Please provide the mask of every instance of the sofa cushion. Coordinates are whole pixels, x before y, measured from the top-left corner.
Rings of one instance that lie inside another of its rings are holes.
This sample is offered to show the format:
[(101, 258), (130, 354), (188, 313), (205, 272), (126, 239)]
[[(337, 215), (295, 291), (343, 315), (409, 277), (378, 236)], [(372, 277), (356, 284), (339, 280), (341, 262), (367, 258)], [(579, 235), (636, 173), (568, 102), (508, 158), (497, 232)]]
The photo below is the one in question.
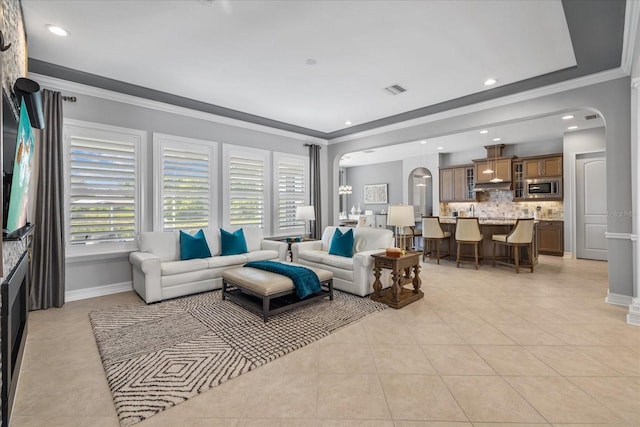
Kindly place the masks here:
[(235, 255), (212, 257), (207, 259), (208, 263), (208, 268), (217, 268), (243, 264), (247, 262), (247, 254), (238, 254), (240, 255)]
[(343, 233), (340, 229), (336, 229), (332, 238), (331, 244), (330, 245), (329, 254), (333, 255), (337, 255), (350, 258), (353, 256), (353, 243), (354, 245), (353, 229), (350, 229)]
[(204, 233), (201, 228), (195, 235), (191, 235), (183, 231), (180, 231), (180, 256), (182, 260), (187, 260), (201, 258), (207, 258), (211, 256), (210, 250), (209, 250)]
[(326, 251), (322, 250), (306, 250), (299, 253), (297, 258), (321, 264), (322, 264), (326, 256), (328, 255)]
[(220, 232), (219, 228), (208, 227), (208, 228), (203, 229), (204, 234), (211, 254), (211, 256), (220, 256)]
[(139, 250), (142, 252), (152, 253), (160, 258), (161, 262), (180, 260), (179, 234), (175, 231), (171, 231), (169, 232), (141, 232), (138, 237), (138, 242)]
[(278, 251), (272, 250), (255, 250), (244, 254), (248, 261), (277, 260), (279, 255)]
[(161, 263), (161, 275), (166, 276), (185, 273), (195, 271), (202, 270), (206, 270), (208, 267), (208, 260), (199, 258), (200, 259), (195, 259), (179, 261), (169, 261)]
[(256, 251), (261, 249), (261, 244), (264, 239), (262, 230), (258, 227), (242, 227), (246, 243), (247, 249), (250, 252)]
[(221, 256), (235, 255), (247, 253), (248, 252), (245, 238), (244, 233), (242, 228), (241, 228), (231, 233), (226, 231), (220, 228), (221, 238)]
[(349, 257), (346, 257), (338, 255), (332, 255), (331, 254), (323, 256), (323, 264), (335, 267), (346, 270), (353, 270), (353, 258)]

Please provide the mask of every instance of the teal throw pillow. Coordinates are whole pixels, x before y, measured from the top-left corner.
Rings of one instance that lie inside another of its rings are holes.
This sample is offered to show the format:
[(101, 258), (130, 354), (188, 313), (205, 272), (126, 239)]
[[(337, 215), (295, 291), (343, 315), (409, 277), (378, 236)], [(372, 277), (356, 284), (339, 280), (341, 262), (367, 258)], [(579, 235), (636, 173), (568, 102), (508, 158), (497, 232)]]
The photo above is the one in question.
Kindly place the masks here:
[(193, 236), (183, 231), (180, 231), (180, 252), (181, 260), (186, 260), (200, 258), (206, 258), (211, 257), (211, 255), (203, 230), (201, 229)]
[(353, 248), (354, 242), (353, 229), (349, 229), (347, 232), (343, 233), (338, 229), (336, 229), (332, 238), (331, 244), (330, 245), (329, 254), (342, 256), (345, 257), (353, 257)]
[(244, 234), (243, 229), (241, 228), (232, 233), (227, 232), (221, 228), (220, 230), (221, 236), (221, 256), (235, 255), (239, 254), (243, 254), (248, 252), (247, 248), (246, 241)]

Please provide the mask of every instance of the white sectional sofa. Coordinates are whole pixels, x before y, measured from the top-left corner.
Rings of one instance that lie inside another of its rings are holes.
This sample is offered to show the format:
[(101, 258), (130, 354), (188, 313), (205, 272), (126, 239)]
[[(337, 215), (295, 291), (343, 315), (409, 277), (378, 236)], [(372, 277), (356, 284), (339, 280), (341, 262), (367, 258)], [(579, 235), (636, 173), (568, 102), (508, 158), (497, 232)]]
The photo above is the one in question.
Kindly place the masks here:
[(227, 269), (239, 267), (249, 261), (268, 260), (286, 260), (287, 243), (265, 240), (261, 229), (254, 227), (244, 227), (244, 232), (248, 253), (238, 255), (220, 256), (220, 230), (211, 228), (203, 230), (212, 256), (208, 258), (181, 260), (179, 232), (142, 232), (138, 237), (139, 251), (133, 252), (128, 256), (132, 266), (133, 288), (146, 302), (150, 303), (195, 293), (222, 288), (222, 273)]
[[(353, 228), (354, 236), (354, 253), (352, 258), (328, 254), (330, 246), (336, 227), (344, 233), (350, 229), (346, 227), (340, 227), (330, 226), (325, 228), (322, 236), (322, 240), (296, 243), (291, 245), (293, 262), (323, 269), (333, 272), (334, 278), (333, 287), (337, 289), (361, 296), (365, 296), (373, 292), (373, 267), (374, 263), (371, 254), (382, 252), (387, 248), (394, 246), (393, 234), (389, 229), (369, 228)], [(384, 288), (390, 286), (389, 270), (384, 269), (382, 273), (381, 279)]]

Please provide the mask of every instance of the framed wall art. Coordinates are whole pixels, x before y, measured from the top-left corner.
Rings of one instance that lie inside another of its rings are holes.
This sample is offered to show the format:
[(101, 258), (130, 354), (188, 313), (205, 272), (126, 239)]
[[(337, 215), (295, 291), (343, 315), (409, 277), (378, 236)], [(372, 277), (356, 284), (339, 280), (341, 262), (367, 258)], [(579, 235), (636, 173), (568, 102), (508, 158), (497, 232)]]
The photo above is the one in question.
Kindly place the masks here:
[(388, 196), (387, 192), (388, 184), (373, 184), (369, 185), (364, 185), (364, 204), (384, 204), (388, 203)]

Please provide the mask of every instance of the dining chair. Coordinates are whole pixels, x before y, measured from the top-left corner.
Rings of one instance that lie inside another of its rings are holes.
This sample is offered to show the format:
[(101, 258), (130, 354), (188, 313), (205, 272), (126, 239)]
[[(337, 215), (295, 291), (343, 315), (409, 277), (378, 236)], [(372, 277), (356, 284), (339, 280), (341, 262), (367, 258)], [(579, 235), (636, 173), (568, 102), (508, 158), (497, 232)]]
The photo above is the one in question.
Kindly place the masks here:
[[(534, 269), (532, 258), (533, 246), (534, 218), (527, 218), (525, 219), (517, 219), (516, 224), (509, 234), (504, 234), (492, 235), (493, 247), (493, 267), (495, 267), (497, 259), (505, 259), (506, 261), (497, 261), (503, 265), (507, 265), (515, 268), (516, 273), (519, 273), (520, 265), (520, 247), (525, 247), (527, 252), (527, 256), (529, 264), (525, 266), (530, 268), (532, 274)], [(496, 249), (497, 245), (503, 245), (507, 247), (507, 255), (504, 257), (496, 257)], [(508, 261), (511, 257), (510, 251), (513, 251), (513, 264)]]
[[(439, 264), (440, 258), (451, 256), (451, 233), (443, 230), (438, 216), (422, 217), (423, 252), (423, 261), (425, 261), (426, 257), (433, 258), (433, 253), (435, 249), (437, 263)], [(448, 252), (441, 255), (440, 250), (441, 245), (444, 240), (448, 240)], [(433, 248), (433, 244), (435, 244), (435, 248)]]
[(483, 236), (480, 231), (479, 222), (477, 217), (466, 218), (458, 217), (456, 221), (456, 226), (455, 237), (457, 245), (456, 267), (460, 267), (461, 263), (468, 262), (472, 262), (461, 258), (460, 253), (461, 245), (474, 245), (474, 260), (476, 271), (478, 268), (479, 250), (481, 250), (481, 243), (483, 239)]

